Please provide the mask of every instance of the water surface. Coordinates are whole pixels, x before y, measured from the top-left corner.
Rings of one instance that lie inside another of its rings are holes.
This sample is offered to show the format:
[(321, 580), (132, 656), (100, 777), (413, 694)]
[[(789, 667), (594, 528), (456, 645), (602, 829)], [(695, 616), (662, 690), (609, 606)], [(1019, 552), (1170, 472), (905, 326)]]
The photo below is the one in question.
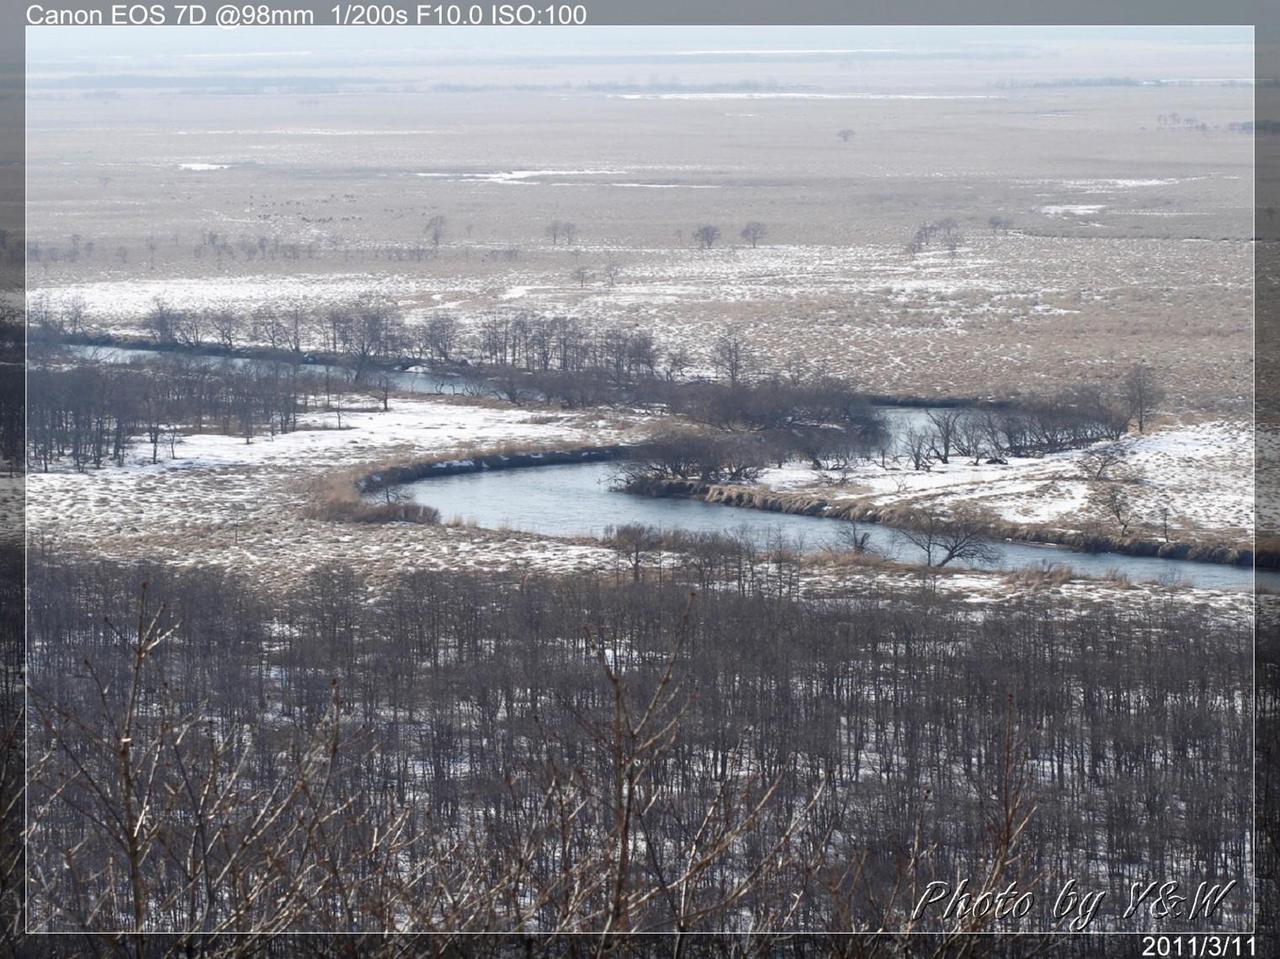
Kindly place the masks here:
[[(602, 536), (609, 527), (639, 523), (665, 530), (743, 534), (762, 547), (784, 540), (804, 551), (816, 551), (828, 546), (842, 548), (850, 524), (838, 520), (733, 507), (689, 499), (645, 497), (618, 492), (611, 489), (616, 463), (590, 463), (532, 467), (439, 476), (404, 485), (412, 500), (437, 508), (445, 520), (457, 518), (494, 530), (504, 528), (552, 536)], [(1058, 546), (991, 540), (999, 558), (990, 568), (1012, 570), (1068, 567), (1079, 576), (1102, 577), (1118, 571), (1134, 581), (1156, 581), (1205, 587), (1252, 589), (1254, 572), (1251, 568), (1111, 553), (1080, 553)], [(923, 563), (923, 552), (892, 527), (864, 522), (857, 531), (868, 533), (870, 549), (887, 558), (912, 563)], [(1259, 571), (1258, 585), (1280, 590), (1280, 572)], [(955, 559), (948, 568), (973, 565)]]

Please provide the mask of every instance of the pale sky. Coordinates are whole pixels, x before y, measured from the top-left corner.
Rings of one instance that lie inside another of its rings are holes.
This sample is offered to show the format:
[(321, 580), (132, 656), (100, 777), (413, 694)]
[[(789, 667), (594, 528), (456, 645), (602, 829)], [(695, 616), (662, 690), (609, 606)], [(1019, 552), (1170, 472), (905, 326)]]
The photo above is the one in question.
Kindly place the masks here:
[(364, 59), (429, 54), (511, 57), (616, 56), (695, 56), (704, 52), (804, 51), (850, 57), (931, 51), (956, 57), (1001, 55), (1013, 61), (1052, 57), (1093, 59), (1108, 53), (1132, 59), (1163, 58), (1184, 64), (1233, 65), (1242, 79), (1252, 75), (1252, 28), (1242, 27), (981, 27), (581, 27), (577, 28), (407, 27), (381, 28), (292, 27), (224, 29), (206, 27), (27, 28), (28, 62), (34, 66), (71, 61), (126, 64), (191, 62), (213, 58), (270, 59), (272, 54)]

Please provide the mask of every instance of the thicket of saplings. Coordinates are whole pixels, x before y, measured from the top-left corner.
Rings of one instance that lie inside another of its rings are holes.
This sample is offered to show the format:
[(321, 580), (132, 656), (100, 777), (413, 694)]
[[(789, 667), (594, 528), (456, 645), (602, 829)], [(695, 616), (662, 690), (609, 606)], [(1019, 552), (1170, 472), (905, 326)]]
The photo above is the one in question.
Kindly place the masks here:
[[(982, 612), (924, 589), (815, 602), (779, 586), (773, 557), (724, 556), (718, 589), (696, 590), (703, 572), (553, 578), (407, 570), (374, 591), (351, 566), (321, 566), (286, 594), (268, 597), (226, 571), (71, 561), (33, 552), (30, 565), (29, 922), (35, 930), (357, 930), (728, 931), (1047, 928), (1057, 887), (1068, 879), (1108, 893), (1092, 928), (1149, 926), (1143, 912), (1122, 920), (1131, 881), (1239, 881), (1213, 916), (1163, 922), (1162, 929), (1243, 924), (1250, 856), (1250, 628), (1203, 608), (1155, 599), (1098, 608), (1022, 597)], [(928, 883), (967, 880), (968, 894), (1038, 891), (1018, 918), (972, 909), (944, 922), (941, 903), (912, 919)]]

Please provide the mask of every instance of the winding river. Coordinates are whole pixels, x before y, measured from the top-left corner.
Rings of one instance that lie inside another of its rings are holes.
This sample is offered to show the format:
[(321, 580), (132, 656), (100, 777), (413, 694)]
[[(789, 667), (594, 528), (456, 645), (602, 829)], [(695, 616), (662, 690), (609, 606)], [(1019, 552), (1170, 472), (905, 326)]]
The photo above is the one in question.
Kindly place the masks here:
[[(605, 461), (576, 464), (493, 470), (434, 477), (407, 484), (404, 489), (413, 500), (437, 508), (445, 520), (457, 518), (488, 528), (505, 528), (558, 537), (601, 536), (608, 527), (641, 524), (667, 530), (745, 534), (762, 547), (782, 540), (803, 551), (816, 551), (828, 546), (840, 547), (847, 524), (824, 518), (761, 511), (677, 498), (654, 498), (618, 493), (611, 488), (615, 466)], [(1080, 553), (1058, 546), (990, 540), (998, 559), (986, 569), (1012, 570), (1068, 567), (1075, 575), (1098, 578), (1120, 573), (1135, 582), (1151, 581), (1217, 589), (1253, 589), (1256, 571), (1249, 567), (1109, 553)], [(868, 548), (885, 558), (912, 563), (923, 562), (923, 551), (892, 527), (859, 523), (858, 531), (869, 535)], [(418, 393), (451, 393), (463, 390), (463, 379), (426, 372), (404, 371), (390, 374), (397, 389)], [(927, 407), (881, 407), (890, 435), (900, 437), (908, 427), (927, 427)], [(80, 346), (72, 349), (83, 357), (118, 363), (166, 354), (148, 349)], [(1255, 585), (1280, 592), (1280, 571), (1258, 570)], [(182, 354), (212, 364), (231, 362), (238, 365), (268, 362), (258, 359)], [(307, 363), (307, 370), (347, 377), (350, 370)], [(956, 559), (951, 567), (971, 565)]]
[[(641, 524), (668, 530), (744, 534), (763, 547), (783, 540), (803, 551), (817, 551), (829, 545), (841, 549), (841, 536), (848, 525), (832, 519), (761, 511), (677, 498), (654, 498), (617, 492), (611, 488), (615, 465), (606, 461), (492, 470), (433, 477), (406, 484), (403, 489), (414, 501), (437, 508), (445, 520), (456, 518), (488, 528), (509, 529), (560, 537), (601, 536), (609, 526)], [(1253, 568), (1110, 553), (1082, 553), (1056, 546), (991, 540), (998, 557), (991, 568), (1009, 570), (1068, 567), (1077, 575), (1097, 578), (1119, 573), (1136, 582), (1149, 581), (1219, 589), (1253, 589)], [(909, 563), (923, 563), (923, 552), (892, 527), (868, 523), (858, 525), (858, 531), (869, 534), (868, 548), (883, 557)], [(1280, 572), (1265, 570), (1257, 572), (1257, 585), (1280, 591)], [(957, 559), (949, 567), (970, 566)]]

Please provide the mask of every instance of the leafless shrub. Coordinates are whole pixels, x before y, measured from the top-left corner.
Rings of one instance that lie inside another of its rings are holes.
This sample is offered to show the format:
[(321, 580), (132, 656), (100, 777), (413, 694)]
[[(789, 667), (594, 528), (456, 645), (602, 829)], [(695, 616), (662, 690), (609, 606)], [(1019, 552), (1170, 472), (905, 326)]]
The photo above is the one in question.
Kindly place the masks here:
[(755, 367), (755, 356), (744, 335), (738, 330), (728, 330), (720, 335), (712, 345), (711, 362), (718, 375), (734, 388), (745, 379)]
[(1101, 505), (1117, 526), (1121, 536), (1125, 536), (1133, 520), (1133, 502), (1130, 494), (1123, 484), (1115, 483), (1108, 483), (1101, 491), (1099, 497)]
[(671, 431), (656, 436), (630, 452), (617, 469), (616, 484), (619, 488), (635, 492), (655, 491), (662, 482), (670, 480), (687, 480), (701, 483), (748, 482), (755, 480), (766, 463), (767, 450), (759, 439), (748, 435), (722, 434), (694, 431)]
[(998, 558), (998, 550), (987, 540), (988, 522), (974, 511), (960, 508), (947, 515), (935, 506), (910, 506), (902, 516), (899, 533), (923, 553), (927, 568), (940, 568), (955, 560), (960, 560), (980, 564), (991, 564)]
[(941, 464), (948, 464), (951, 453), (956, 447), (964, 414), (959, 408), (940, 408), (928, 410), (927, 417), (931, 425), (931, 435), (929, 439), (930, 452)]
[(1117, 444), (1107, 444), (1087, 448), (1080, 456), (1081, 465), (1088, 479), (1097, 482), (1108, 480), (1118, 467), (1124, 463), (1129, 454), (1128, 450)]
[(842, 550), (856, 554), (862, 554), (869, 552), (870, 531), (860, 530), (856, 522), (846, 521), (841, 524), (837, 533), (836, 540)]
[(913, 468), (918, 471), (927, 471), (931, 468), (932, 436), (930, 431), (913, 428), (907, 428), (902, 437), (902, 444), (905, 452)]

